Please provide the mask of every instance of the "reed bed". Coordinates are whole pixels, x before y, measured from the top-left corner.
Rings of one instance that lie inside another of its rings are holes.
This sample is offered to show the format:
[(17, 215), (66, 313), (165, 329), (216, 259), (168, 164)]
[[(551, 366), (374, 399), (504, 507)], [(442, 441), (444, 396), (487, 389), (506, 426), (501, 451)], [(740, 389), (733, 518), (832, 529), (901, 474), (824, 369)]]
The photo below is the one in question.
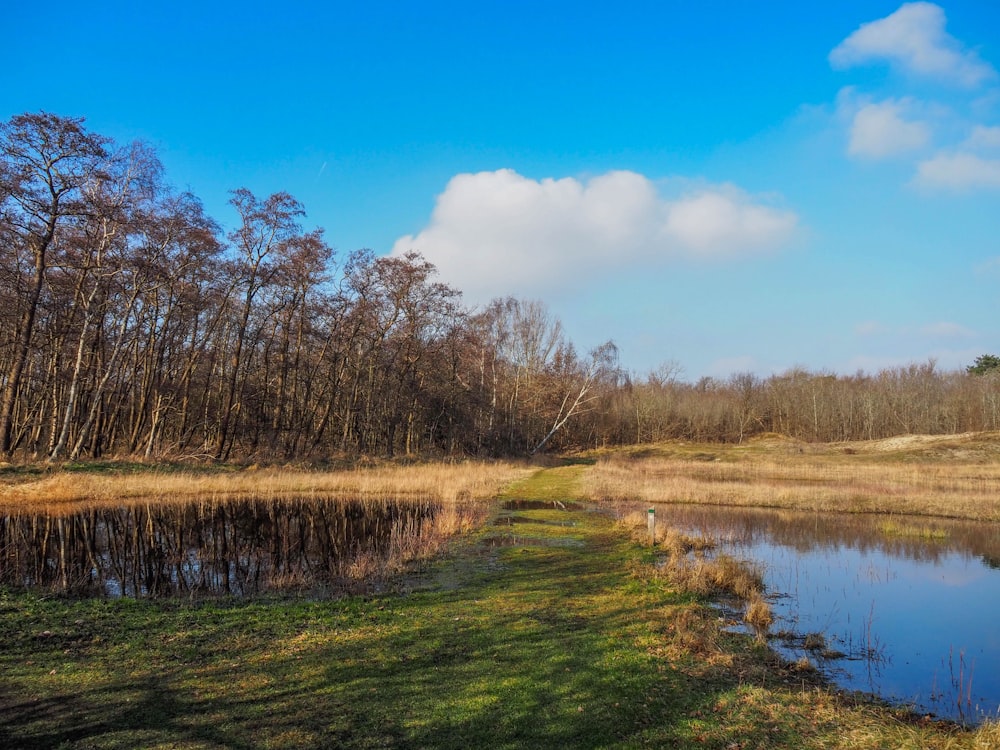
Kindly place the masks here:
[(693, 503), (861, 513), (874, 512), (913, 514), (1000, 522), (1000, 462), (934, 461), (884, 461), (870, 454), (845, 455), (774, 455), (717, 448), (713, 460), (665, 456), (641, 456), (613, 455), (600, 459), (584, 479), (584, 490), (589, 499), (602, 502)]
[(226, 473), (167, 473), (101, 474), (60, 472), (35, 481), (0, 488), (0, 506), (30, 506), (51, 511), (81, 505), (138, 501), (163, 502), (243, 498), (264, 500), (272, 498), (315, 497), (407, 500), (411, 499), (450, 503), (496, 497), (506, 485), (531, 473), (531, 467), (513, 462), (465, 462), (424, 464), (401, 466), (394, 465), (334, 471), (307, 471), (291, 469), (248, 470)]

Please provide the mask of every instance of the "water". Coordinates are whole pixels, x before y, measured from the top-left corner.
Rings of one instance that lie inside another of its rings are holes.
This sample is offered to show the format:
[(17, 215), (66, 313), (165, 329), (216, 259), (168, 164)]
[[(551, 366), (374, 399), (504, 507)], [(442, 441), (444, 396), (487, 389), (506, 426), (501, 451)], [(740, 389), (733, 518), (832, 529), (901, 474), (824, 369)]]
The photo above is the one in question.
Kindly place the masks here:
[(721, 539), (721, 551), (760, 565), (776, 621), (772, 629), (771, 645), (791, 660), (805, 657), (845, 689), (858, 690), (913, 707), (916, 711), (971, 724), (1000, 714), (1000, 525), (893, 516), (851, 516), (710, 507), (661, 505), (656, 508), (657, 523), (666, 522), (688, 533)]
[(377, 573), (377, 563), (408, 537), (419, 535), (424, 520), (432, 517), (438, 508), (432, 503), (300, 499), (267, 501), (239, 500), (90, 508), (59, 516), (14, 511), (0, 516), (0, 584), (60, 592), (80, 596), (146, 597), (212, 595), (249, 596), (277, 590), (342, 590), (356, 587), (359, 571), (363, 578), (366, 567)]

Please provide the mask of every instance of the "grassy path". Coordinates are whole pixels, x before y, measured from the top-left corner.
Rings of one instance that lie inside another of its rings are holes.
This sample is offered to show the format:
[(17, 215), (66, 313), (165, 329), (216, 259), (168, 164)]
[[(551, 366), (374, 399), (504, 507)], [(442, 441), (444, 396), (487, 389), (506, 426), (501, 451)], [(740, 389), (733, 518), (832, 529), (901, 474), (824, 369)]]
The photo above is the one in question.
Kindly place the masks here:
[(703, 609), (641, 572), (649, 553), (629, 540), (606, 516), (572, 506), (582, 466), (545, 470), (510, 491), (507, 500), (533, 501), (503, 512), (495, 522), (432, 567), (410, 593), (322, 602), (285, 601), (200, 603), (125, 601), (73, 601), (0, 593), (0, 748), (190, 748), (343, 747), (529, 748), (698, 747), (736, 749), (795, 747), (975, 747), (975, 736), (913, 726), (873, 707), (853, 706), (760, 666), (760, 647), (713, 633)]

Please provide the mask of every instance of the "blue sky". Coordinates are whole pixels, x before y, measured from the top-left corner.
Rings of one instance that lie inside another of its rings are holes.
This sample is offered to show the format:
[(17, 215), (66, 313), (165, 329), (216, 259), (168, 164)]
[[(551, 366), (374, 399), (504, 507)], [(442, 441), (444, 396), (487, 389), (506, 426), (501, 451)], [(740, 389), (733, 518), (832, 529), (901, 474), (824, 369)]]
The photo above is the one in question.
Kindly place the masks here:
[(139, 138), (154, 144), (175, 187), (192, 190), (223, 225), (232, 221), (227, 191), (244, 186), (261, 196), (286, 190), (306, 205), (308, 226), (322, 226), (341, 255), (363, 246), (382, 254), (419, 249), (473, 306), (506, 294), (545, 301), (581, 350), (612, 337), (620, 347), (622, 364), (640, 374), (671, 361), (690, 379), (749, 371), (764, 375), (796, 367), (845, 373), (936, 360), (942, 369), (962, 367), (982, 353), (1000, 351), (1000, 3), (973, 0), (933, 3), (865, 2), (556, 2), (102, 3), (89, 6), (55, 0), (43, 5), (19, 2), (5, 10), (0, 119), (37, 109), (85, 118), (90, 129), (124, 142)]

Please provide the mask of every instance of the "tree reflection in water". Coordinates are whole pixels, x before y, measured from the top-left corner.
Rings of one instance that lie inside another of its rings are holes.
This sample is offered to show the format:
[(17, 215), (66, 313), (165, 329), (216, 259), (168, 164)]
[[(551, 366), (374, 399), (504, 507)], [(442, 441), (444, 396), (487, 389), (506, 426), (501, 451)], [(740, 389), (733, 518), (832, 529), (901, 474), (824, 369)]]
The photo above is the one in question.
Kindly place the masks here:
[(284, 589), (348, 590), (357, 588), (359, 571), (374, 579), (406, 548), (411, 549), (439, 508), (428, 501), (355, 501), (302, 499), (298, 500), (242, 500), (88, 508), (71, 514), (57, 515), (12, 511), (0, 516), (0, 584), (49, 590), (84, 596), (159, 597), (177, 595), (226, 595), (247, 596)]
[(657, 506), (657, 516), (676, 526), (742, 546), (752, 546), (759, 540), (783, 545), (802, 553), (825, 549), (850, 548), (865, 554), (879, 552), (910, 561), (936, 563), (953, 553), (974, 555), (993, 568), (1000, 559), (1000, 524), (934, 517), (868, 514), (837, 514), (764, 508), (735, 508), (705, 505), (664, 504)]

